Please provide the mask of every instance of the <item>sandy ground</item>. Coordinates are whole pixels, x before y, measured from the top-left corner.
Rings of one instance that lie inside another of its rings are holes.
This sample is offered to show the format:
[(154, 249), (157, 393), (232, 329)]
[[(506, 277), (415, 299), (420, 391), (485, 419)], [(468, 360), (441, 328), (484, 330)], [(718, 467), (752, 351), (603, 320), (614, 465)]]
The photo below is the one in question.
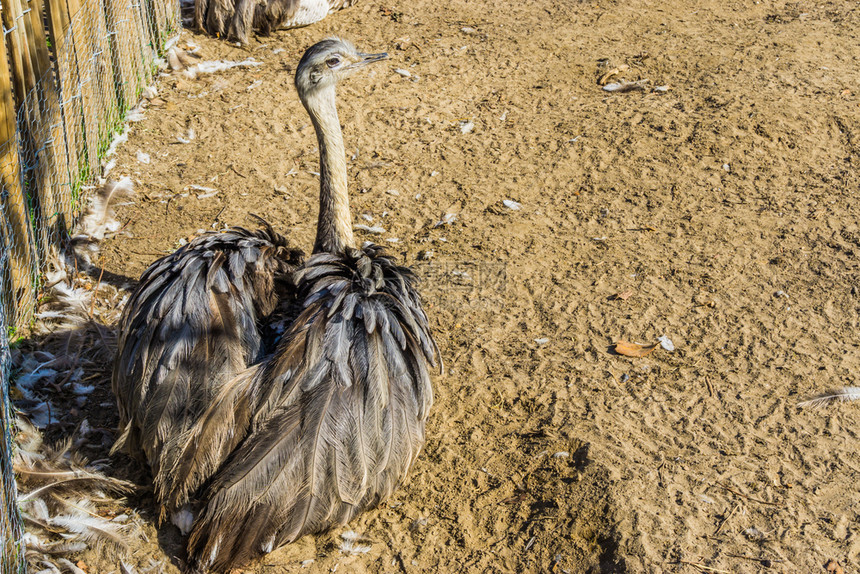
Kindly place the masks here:
[[(206, 59), (256, 59), (263, 64), (191, 80), (177, 75), (160, 79), (159, 94), (120, 152), (114, 173), (137, 180), (137, 201), (118, 210), (127, 232), (104, 246), (105, 281), (133, 281), (154, 260), (201, 230), (251, 224), (248, 213), (264, 216), (296, 245), (310, 249), (316, 220), (317, 152), (312, 128), (291, 84), (303, 48), (331, 34), (343, 35), (367, 51), (389, 51), (392, 59), (345, 83), (338, 93), (350, 164), (353, 215), (367, 214), (387, 232), (372, 238), (417, 270), (448, 373), (435, 381), (436, 401), (428, 424), (426, 449), (407, 483), (388, 503), (349, 525), (371, 548), (355, 556), (339, 550), (342, 530), (304, 539), (265, 558), (255, 572), (820, 572), (831, 557), (850, 573), (860, 571), (860, 404), (839, 404), (815, 411), (797, 403), (829, 388), (857, 384), (860, 367), (860, 125), (860, 2), (650, 1), (388, 2), (365, 0), (315, 26), (256, 39), (247, 50), (186, 32)], [(131, 499), (148, 523), (150, 542), (135, 549), (131, 563), (143, 571), (154, 559), (174, 573), (184, 552), (174, 527), (153, 528), (151, 498)], [(674, 342), (674, 352), (659, 348), (645, 358), (623, 358), (609, 349), (619, 339), (653, 344), (663, 334)], [(644, 90), (611, 94), (597, 83), (605, 71), (630, 66), (612, 80), (643, 81)], [(120, 456), (111, 462), (116, 474), (148, 484), (141, 469)], [(111, 409), (100, 409), (103, 426), (116, 425)], [(196, 134), (190, 145), (176, 142), (190, 127)], [(149, 165), (136, 160), (138, 149), (152, 156)], [(445, 214), (457, 214), (453, 222), (435, 227)], [(206, 196), (192, 184), (219, 191)]]

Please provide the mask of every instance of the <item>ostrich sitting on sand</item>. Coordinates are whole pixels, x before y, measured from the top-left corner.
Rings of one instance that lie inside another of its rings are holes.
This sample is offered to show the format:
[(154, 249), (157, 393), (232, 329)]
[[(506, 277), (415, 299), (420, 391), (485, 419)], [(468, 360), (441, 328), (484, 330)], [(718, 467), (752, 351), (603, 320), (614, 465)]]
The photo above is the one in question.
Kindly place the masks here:
[[(387, 54), (364, 54), (340, 39), (328, 39), (313, 46), (303, 55), (296, 72), (295, 86), (316, 130), (320, 153), (320, 208), (313, 254), (305, 264), (271, 228), (253, 233), (240, 230), (205, 235), (152, 265), (131, 298), (120, 325), (120, 343), (113, 381), (121, 413), (122, 434), (117, 444), (133, 453), (143, 451), (151, 465), (162, 514), (192, 515), (182, 509), (186, 504), (203, 506), (192, 526), (188, 547), (189, 565), (195, 572), (232, 570), (301, 536), (341, 525), (388, 498), (405, 478), (424, 444), (424, 427), (433, 398), (429, 371), (439, 358), (411, 271), (398, 265), (376, 245), (355, 246), (349, 204), (344, 146), (335, 100), (335, 83), (368, 64), (386, 58)], [(262, 349), (259, 325), (270, 311), (278, 283), (291, 288), (303, 308), (270, 354)]]

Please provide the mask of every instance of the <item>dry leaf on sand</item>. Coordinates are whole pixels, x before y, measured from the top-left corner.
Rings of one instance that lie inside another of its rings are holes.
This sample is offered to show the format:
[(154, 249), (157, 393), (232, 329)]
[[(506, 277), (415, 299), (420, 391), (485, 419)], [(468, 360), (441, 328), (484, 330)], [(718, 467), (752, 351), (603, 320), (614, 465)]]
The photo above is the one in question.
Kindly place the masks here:
[(650, 353), (659, 346), (655, 344), (644, 346), (636, 343), (632, 343), (624, 341), (617, 341), (614, 346), (614, 351), (619, 354), (632, 357), (644, 357)]

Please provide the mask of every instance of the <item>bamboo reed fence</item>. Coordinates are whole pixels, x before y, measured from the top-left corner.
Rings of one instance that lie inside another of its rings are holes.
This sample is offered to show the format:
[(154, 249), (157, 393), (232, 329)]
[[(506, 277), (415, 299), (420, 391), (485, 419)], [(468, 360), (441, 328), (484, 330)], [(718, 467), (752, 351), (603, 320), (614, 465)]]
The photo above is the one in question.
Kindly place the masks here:
[(180, 30), (179, 0), (0, 0), (2, 51), (7, 57), (0, 64), (0, 423), (3, 435), (0, 449), (0, 574), (25, 571), (21, 545), (22, 531), (16, 505), (15, 481), (11, 466), (12, 423), (9, 399), (9, 341), (32, 318), (39, 287), (39, 278), (51, 250), (65, 242), (86, 201), (86, 191), (96, 183), (105, 153), (115, 135), (123, 128), (126, 112), (139, 101), (141, 92), (153, 79), (156, 58), (168, 39)]

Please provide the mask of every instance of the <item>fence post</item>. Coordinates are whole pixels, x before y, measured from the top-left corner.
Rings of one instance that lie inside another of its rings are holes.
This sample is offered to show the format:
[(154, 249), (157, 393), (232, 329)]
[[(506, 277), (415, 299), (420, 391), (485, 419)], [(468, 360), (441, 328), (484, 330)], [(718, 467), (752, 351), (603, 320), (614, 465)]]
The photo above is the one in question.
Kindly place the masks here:
[(97, 93), (95, 102), (98, 127), (97, 131), (98, 141), (97, 150), (100, 154), (107, 147), (114, 129), (118, 126), (119, 114), (119, 108), (115, 86), (113, 80), (112, 56), (107, 34), (104, 6), (103, 2), (95, 2), (90, 0), (84, 2), (83, 7), (86, 12), (86, 20), (90, 23), (93, 52), (92, 57), (92, 71)]
[(91, 31), (89, 22), (84, 21), (85, 12), (81, 10), (80, 0), (67, 0), (68, 13), (71, 23), (71, 32), (70, 41), (66, 46), (71, 52), (72, 60), (77, 72), (77, 78), (81, 95), (79, 104), (82, 118), (82, 135), (85, 147), (86, 159), (88, 169), (96, 169), (98, 163), (97, 150), (98, 146), (97, 121), (95, 116), (92, 77), (92, 69), (88, 70), (88, 66), (92, 61), (93, 48), (91, 40)]
[[(46, 0), (46, 7), (48, 30), (54, 55), (58, 97), (61, 125), (57, 127), (55, 134), (61, 136), (66, 152), (65, 173), (63, 178), (68, 190), (58, 189), (55, 195), (66, 205), (72, 198), (72, 187), (79, 171), (79, 133), (80, 119), (73, 101), (76, 86), (69, 61), (67, 46), (67, 36), (70, 24), (66, 4), (61, 0)], [(72, 210), (66, 209), (63, 213), (65, 229), (70, 229), (72, 224)]]
[[(7, 309), (12, 313), (12, 325), (17, 324), (21, 308), (25, 308), (33, 303), (33, 282), (34, 260), (31, 248), (33, 244), (31, 223), (28, 213), (22, 185), (16, 126), (16, 113), (13, 95), (12, 79), (6, 62), (0, 62), (0, 124), (0, 184), (0, 194), (5, 197), (5, 207), (10, 226), (7, 246), (11, 248), (11, 259), (7, 268), (10, 274), (8, 278), (3, 276), (3, 298), (8, 305)], [(0, 34), (0, 45), (3, 55), (7, 53), (5, 34)], [(5, 18), (7, 7), (4, 3), (2, 10)]]
[(42, 245), (43, 250), (57, 239), (67, 228), (59, 224), (63, 217), (57, 195), (59, 180), (56, 167), (66, 163), (64, 140), (57, 129), (61, 123), (58, 94), (45, 33), (44, 10), (43, 0), (29, 0), (29, 17), (24, 19), (31, 57), (38, 86), (34, 95), (38, 98), (34, 105), (38, 107), (42, 123), (34, 129), (32, 136), (35, 147), (33, 151), (35, 189), (30, 193), (36, 206), (36, 216), (39, 222), (40, 238), (47, 242)]
[[(42, 198), (36, 190), (50, 188), (50, 175), (43, 165), (47, 159), (42, 151), (44, 142), (48, 139), (44, 133), (45, 120), (39, 87), (44, 83), (43, 74), (51, 68), (44, 39), (43, 24), (33, 29), (31, 9), (27, 15), (21, 5), (22, 0), (6, 0), (2, 20), (7, 29), (12, 55), (12, 75), (17, 107), (19, 133), (21, 140), (20, 159), (22, 163), (22, 175), (26, 190), (28, 207), (33, 210), (32, 217), (40, 223), (35, 230), (39, 235), (38, 245), (45, 246), (50, 243), (48, 217), (55, 210), (50, 197)], [(36, 29), (41, 33), (43, 55), (38, 46)], [(43, 200), (47, 199), (47, 206)]]
[(142, 72), (140, 41), (137, 28), (132, 23), (135, 17), (129, 0), (106, 0), (106, 14), (107, 24), (110, 29), (110, 42), (115, 58), (115, 66), (114, 75), (117, 88), (117, 92), (125, 106), (129, 107), (135, 104), (138, 96), (139, 79)]

